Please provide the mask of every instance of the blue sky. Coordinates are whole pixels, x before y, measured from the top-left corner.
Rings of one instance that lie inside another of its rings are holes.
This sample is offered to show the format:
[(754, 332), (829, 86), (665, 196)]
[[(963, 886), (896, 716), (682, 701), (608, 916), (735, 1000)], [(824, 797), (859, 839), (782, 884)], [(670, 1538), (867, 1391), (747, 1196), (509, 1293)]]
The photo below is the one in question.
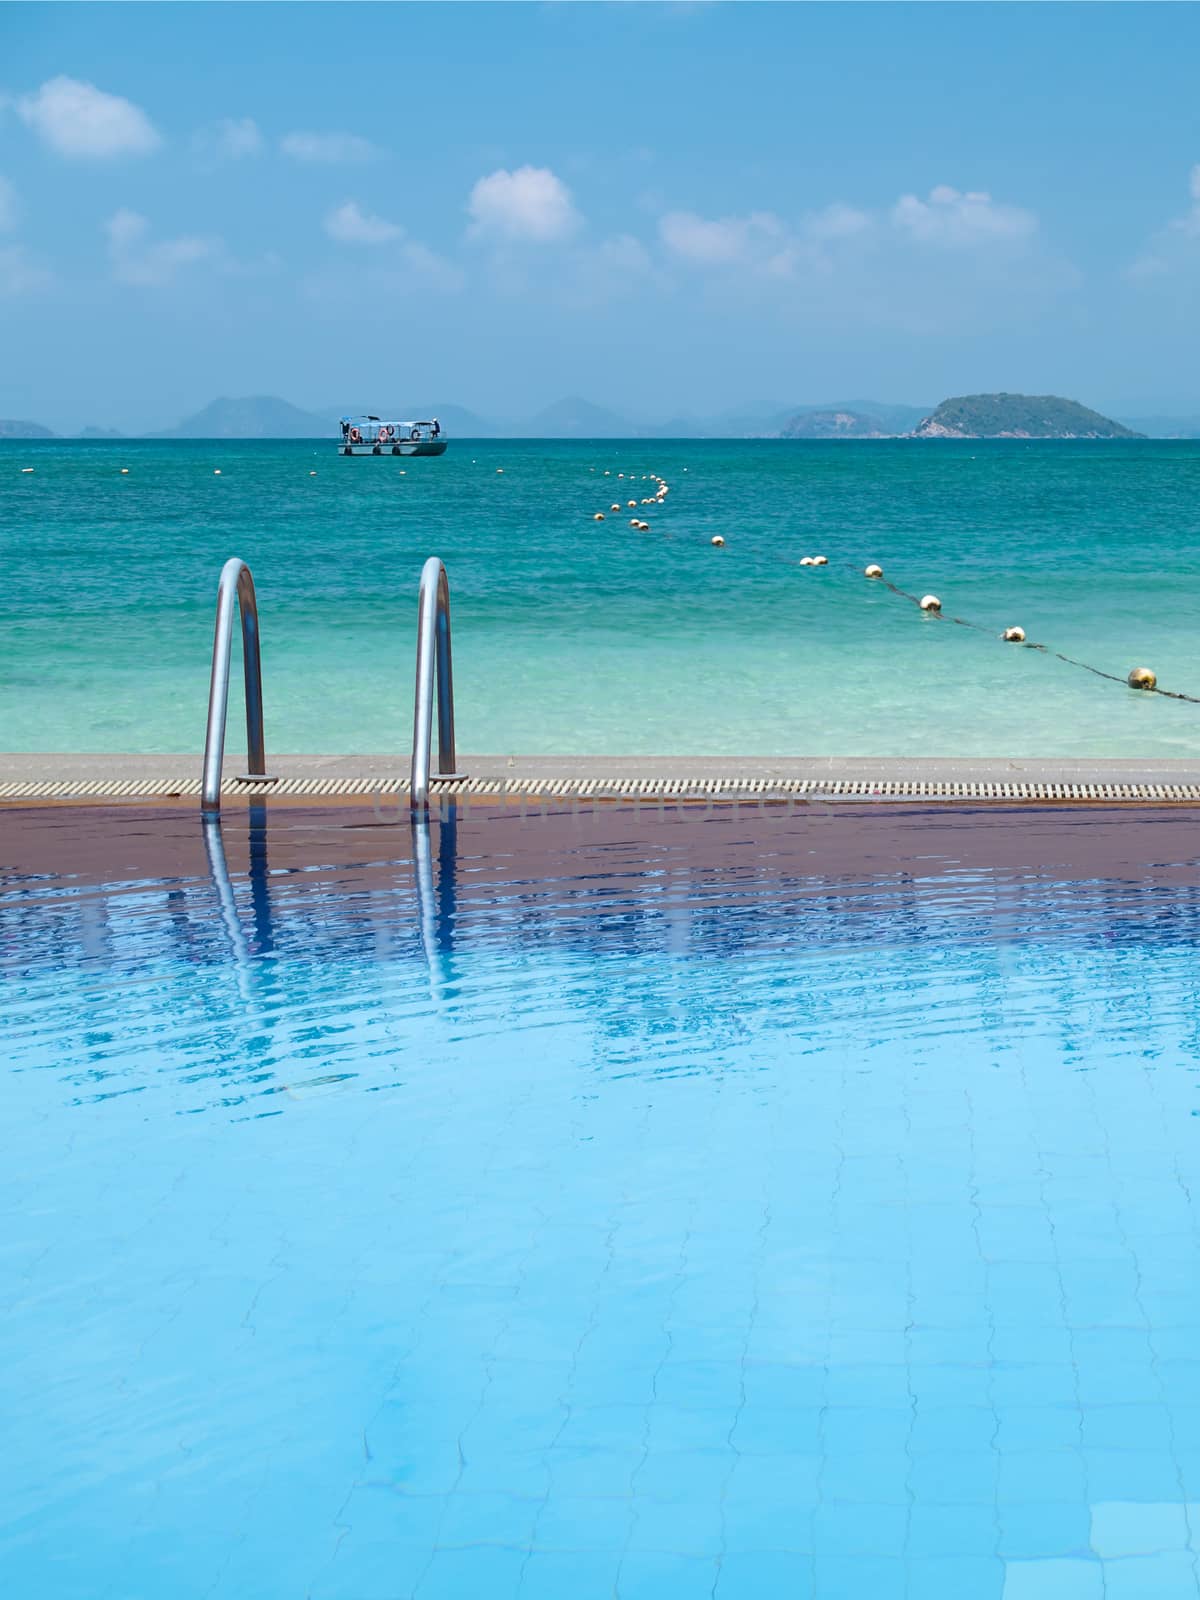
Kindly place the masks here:
[(1200, 9), (1179, 5), (731, 5), (0, 5), (0, 414), (74, 425), (163, 426), (219, 394), (278, 393), (304, 406), (450, 400), (511, 418), (573, 393), (648, 419), (769, 403), (859, 397), (920, 403), (979, 388), (1068, 393), (1109, 411), (1200, 411)]

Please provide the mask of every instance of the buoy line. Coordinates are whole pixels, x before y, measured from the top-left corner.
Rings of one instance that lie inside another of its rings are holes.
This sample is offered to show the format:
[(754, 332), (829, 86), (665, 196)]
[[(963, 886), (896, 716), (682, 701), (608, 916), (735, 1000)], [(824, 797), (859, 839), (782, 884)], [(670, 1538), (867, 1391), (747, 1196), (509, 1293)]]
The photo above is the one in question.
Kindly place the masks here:
[[(1027, 649), (1033, 650), (1104, 679), (1124, 686), (1137, 688), (1142, 692), (1156, 694), (1188, 703), (1200, 705), (1200, 697), (1159, 687), (1154, 674), (1149, 672), (1148, 681), (1141, 676), (1149, 671), (1145, 668), (1136, 668), (1125, 678), (1056, 650), (1046, 643), (1025, 640), (1022, 629), (1009, 627), (999, 637), (1020, 634), (1021, 638), (1012, 640)], [(971, 619), (945, 614), (938, 604), (932, 607), (925, 603), (935, 597), (929, 596), (919, 597), (904, 590), (881, 574), (878, 580), (891, 592), (911, 602), (938, 619), (994, 637), (994, 630)], [(844, 571), (859, 571), (846, 565), (841, 566)]]
[[(919, 596), (906, 591), (885, 576), (882, 567), (873, 562), (864, 568), (840, 561), (837, 566), (842, 571), (867, 578), (885, 587), (893, 594), (908, 601), (933, 618), (1017, 644), (1110, 682), (1185, 703), (1200, 705), (1200, 697), (1160, 687), (1154, 672), (1146, 667), (1135, 667), (1125, 678), (1058, 651), (1045, 643), (1027, 640), (1022, 627), (1009, 626), (996, 635), (995, 630), (973, 620), (945, 613), (938, 598), (930, 594)], [(789, 567), (816, 567), (828, 564), (825, 558), (803, 557), (798, 559), (771, 552), (770, 559)], [(679, 543), (679, 536), (665, 529), (659, 531), (660, 538)], [(717, 549), (726, 547), (724, 537), (714, 536), (709, 543)], [(664, 506), (665, 496), (655, 501), (660, 508)], [(643, 531), (649, 531), (647, 524), (641, 524)], [(613, 505), (614, 512), (621, 509), (619, 505)], [(639, 526), (635, 519), (631, 526)], [(601, 514), (595, 520), (604, 520)]]

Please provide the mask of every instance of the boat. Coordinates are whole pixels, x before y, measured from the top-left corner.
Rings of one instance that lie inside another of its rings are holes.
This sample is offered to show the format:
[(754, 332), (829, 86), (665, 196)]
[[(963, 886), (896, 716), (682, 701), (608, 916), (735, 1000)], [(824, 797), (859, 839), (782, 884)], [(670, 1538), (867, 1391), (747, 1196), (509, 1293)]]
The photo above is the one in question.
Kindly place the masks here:
[(358, 417), (344, 416), (340, 419), (341, 435), (339, 453), (345, 456), (440, 456), (448, 449), (438, 419), (403, 421), (389, 421), (367, 413)]

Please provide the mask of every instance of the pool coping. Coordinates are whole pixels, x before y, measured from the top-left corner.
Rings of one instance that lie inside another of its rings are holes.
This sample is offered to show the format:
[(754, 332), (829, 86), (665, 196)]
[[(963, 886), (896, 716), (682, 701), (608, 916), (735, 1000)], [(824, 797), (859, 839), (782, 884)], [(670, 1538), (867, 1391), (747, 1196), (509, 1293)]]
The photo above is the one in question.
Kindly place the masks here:
[[(441, 797), (527, 803), (559, 800), (612, 801), (812, 800), (829, 799), (956, 801), (1016, 803), (1200, 804), (1200, 761), (1186, 758), (1059, 759), (919, 757), (737, 757), (510, 755), (461, 755), (454, 779), (433, 779), (433, 793)], [(200, 759), (186, 754), (0, 753), (0, 805), (195, 801), (200, 795)], [(231, 755), (222, 787), (222, 798), (237, 803), (321, 798), (349, 803), (408, 795), (408, 756), (284, 754), (267, 758), (273, 782), (251, 781), (238, 776), (238, 758)]]

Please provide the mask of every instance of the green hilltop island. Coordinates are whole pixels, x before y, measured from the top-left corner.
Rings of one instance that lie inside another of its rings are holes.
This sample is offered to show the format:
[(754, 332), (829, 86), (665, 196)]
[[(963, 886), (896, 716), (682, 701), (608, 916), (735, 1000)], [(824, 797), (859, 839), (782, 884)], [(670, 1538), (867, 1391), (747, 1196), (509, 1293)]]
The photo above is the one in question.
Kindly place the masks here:
[(915, 426), (909, 437), (927, 439), (977, 439), (988, 438), (1090, 440), (1143, 438), (1141, 434), (1074, 401), (1056, 396), (1032, 396), (997, 392), (949, 398)]

